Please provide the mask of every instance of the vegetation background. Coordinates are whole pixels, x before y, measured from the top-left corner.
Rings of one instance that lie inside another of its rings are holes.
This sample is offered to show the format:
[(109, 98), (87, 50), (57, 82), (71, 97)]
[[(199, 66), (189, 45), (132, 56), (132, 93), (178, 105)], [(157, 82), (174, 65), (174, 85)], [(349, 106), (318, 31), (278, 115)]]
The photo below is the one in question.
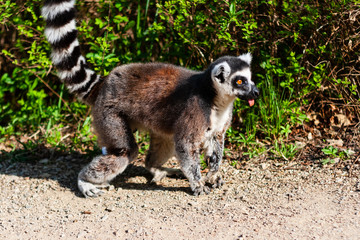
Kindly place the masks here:
[[(213, 60), (224, 55), (237, 55), (249, 51), (254, 55), (252, 66), (255, 81), (261, 90), (261, 97), (253, 108), (249, 108), (244, 102), (236, 100), (232, 127), (227, 131), (226, 156), (237, 168), (254, 157), (290, 161), (308, 162), (323, 165), (347, 161), (352, 164), (359, 164), (360, 78), (360, 0), (331, 1), (327, 0), (304, 1), (280, 0), (237, 0), (233, 1), (215, 0), (128, 1), (122, 0), (89, 0), (77, 2), (79, 37), (83, 52), (94, 69), (105, 76), (118, 64), (155, 61), (167, 62), (194, 69), (204, 69)], [(50, 47), (43, 34), (45, 23), (40, 13), (43, 0), (23, 1), (0, 0), (0, 141), (1, 159), (22, 160), (38, 160), (51, 153), (74, 152), (97, 154), (96, 136), (91, 131), (90, 109), (68, 93), (56, 76), (56, 72), (50, 60)], [(136, 133), (143, 154), (147, 148), (147, 136)]]

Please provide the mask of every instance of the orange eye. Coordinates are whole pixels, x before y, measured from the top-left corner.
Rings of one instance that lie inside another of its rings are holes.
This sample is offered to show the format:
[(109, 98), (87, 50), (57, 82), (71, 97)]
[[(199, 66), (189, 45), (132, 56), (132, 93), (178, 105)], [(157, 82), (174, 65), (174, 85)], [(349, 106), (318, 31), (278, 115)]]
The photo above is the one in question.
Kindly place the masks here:
[(239, 85), (243, 84), (242, 83), (242, 79), (241, 81), (240, 79), (235, 82)]

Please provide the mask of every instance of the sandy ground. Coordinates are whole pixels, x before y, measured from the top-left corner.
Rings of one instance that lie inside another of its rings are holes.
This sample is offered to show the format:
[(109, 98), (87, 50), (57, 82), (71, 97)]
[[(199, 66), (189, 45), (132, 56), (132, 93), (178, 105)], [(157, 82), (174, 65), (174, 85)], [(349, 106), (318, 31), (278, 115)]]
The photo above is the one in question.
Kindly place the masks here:
[(360, 187), (359, 172), (354, 172), (350, 178), (347, 173), (339, 169), (292, 165), (277, 167), (272, 162), (252, 165), (246, 169), (237, 169), (225, 163), (222, 170), (226, 184), (223, 188), (213, 190), (210, 194), (197, 197), (192, 196), (186, 179), (165, 178), (160, 185), (151, 185), (146, 182), (149, 176), (140, 160), (129, 167), (100, 198), (86, 199), (82, 197), (76, 187), (76, 175), (86, 161), (70, 155), (52, 160), (44, 159), (34, 163), (4, 161), (0, 163), (0, 239), (360, 239)]

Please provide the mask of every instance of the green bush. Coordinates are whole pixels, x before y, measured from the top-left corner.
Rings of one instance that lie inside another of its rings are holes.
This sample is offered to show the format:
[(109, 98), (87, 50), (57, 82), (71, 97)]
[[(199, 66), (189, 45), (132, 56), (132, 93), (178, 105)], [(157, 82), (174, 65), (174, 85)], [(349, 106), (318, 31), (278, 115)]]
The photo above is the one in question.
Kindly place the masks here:
[[(305, 121), (304, 113), (299, 110), (316, 99), (335, 99), (339, 102), (349, 104), (348, 108), (360, 118), (359, 85), (358, 70), (359, 54), (359, 4), (359, 0), (331, 1), (327, 0), (305, 1), (238, 0), (234, 1), (214, 0), (210, 1), (199, 0), (191, 1), (184, 0), (154, 1), (127, 1), (123, 0), (109, 1), (100, 0), (95, 2), (79, 1), (77, 5), (79, 12), (78, 29), (83, 51), (92, 67), (101, 74), (106, 75), (117, 65), (132, 62), (163, 61), (195, 69), (203, 69), (212, 61), (222, 55), (237, 55), (249, 51), (253, 53), (254, 58), (253, 65), (254, 79), (263, 93), (256, 106), (251, 109), (239, 100), (235, 104), (235, 120), (228, 134), (230, 141), (251, 150), (251, 140), (254, 144), (256, 139), (265, 139), (273, 143), (286, 139), (294, 126)], [(50, 48), (43, 35), (45, 22), (40, 15), (41, 0), (27, 1), (0, 0), (0, 40), (2, 48), (0, 55), (0, 130), (1, 138), (27, 131), (34, 132), (41, 126), (51, 129), (54, 124), (73, 125), (79, 131), (83, 125), (88, 126), (88, 108), (70, 95), (56, 77), (55, 71), (49, 59)], [(243, 112), (247, 113), (244, 119), (240, 121)], [(59, 136), (52, 139), (58, 142)]]

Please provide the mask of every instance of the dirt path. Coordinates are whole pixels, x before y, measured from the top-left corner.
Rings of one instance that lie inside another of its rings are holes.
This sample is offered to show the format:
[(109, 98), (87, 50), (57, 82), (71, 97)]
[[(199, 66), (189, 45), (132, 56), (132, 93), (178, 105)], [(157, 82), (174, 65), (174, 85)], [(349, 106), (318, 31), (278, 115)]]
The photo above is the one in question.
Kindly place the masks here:
[(268, 164), (254, 165), (248, 170), (238, 170), (226, 164), (223, 169), (226, 185), (221, 189), (215, 190), (209, 195), (197, 197), (190, 195), (187, 180), (167, 178), (160, 187), (147, 184), (147, 174), (141, 162), (131, 165), (127, 170), (101, 198), (89, 199), (82, 198), (76, 188), (75, 181), (77, 173), (85, 162), (70, 156), (52, 161), (45, 159), (36, 164), (0, 162), (0, 239), (360, 239), (360, 183), (357, 177), (350, 178), (337, 169), (336, 177), (331, 169), (311, 168), (296, 170), (296, 165), (287, 170), (279, 169)]

